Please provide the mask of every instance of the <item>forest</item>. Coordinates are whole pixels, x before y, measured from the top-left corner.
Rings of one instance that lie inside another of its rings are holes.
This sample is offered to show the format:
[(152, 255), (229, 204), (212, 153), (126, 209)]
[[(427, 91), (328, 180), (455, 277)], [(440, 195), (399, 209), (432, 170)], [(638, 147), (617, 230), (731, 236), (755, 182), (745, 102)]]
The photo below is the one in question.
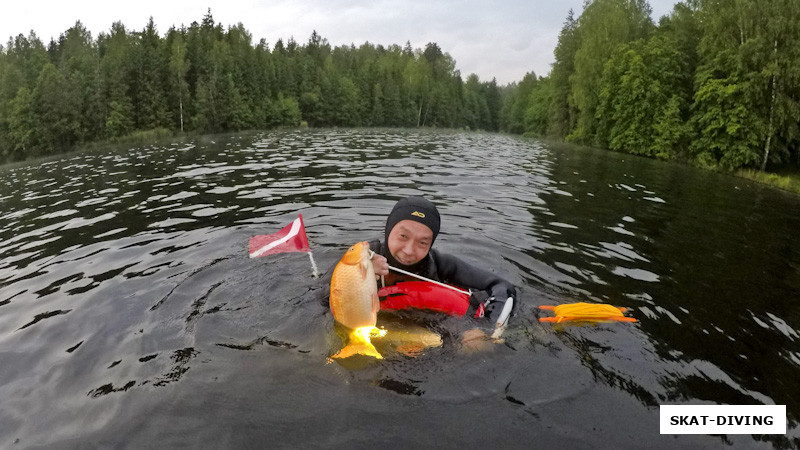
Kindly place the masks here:
[(279, 40), (272, 46), (263, 40), (256, 44), (242, 23), (226, 27), (214, 21), (210, 10), (201, 20), (160, 34), (152, 18), (142, 31), (131, 31), (118, 21), (95, 39), (80, 22), (46, 45), (32, 32), (12, 38), (0, 50), (0, 161), (12, 161), (64, 152), (88, 142), (113, 141), (138, 133), (211, 133), (285, 126), (340, 127), (438, 127), (507, 132), (575, 143), (657, 158), (683, 161), (720, 169), (800, 167), (800, 0), (689, 0), (676, 4), (672, 12), (654, 24), (647, 0), (587, 0), (579, 17), (570, 11), (558, 38), (551, 72), (543, 77), (530, 72), (518, 82), (503, 87), (472, 74), (463, 79), (453, 58), (433, 42), (421, 49), (369, 44), (335, 46), (314, 32), (305, 43)]
[(194, 22), (188, 27), (171, 27), (162, 38), (152, 20), (140, 31), (130, 31), (119, 21), (95, 40), (80, 22), (46, 45), (33, 32), (13, 38), (0, 50), (0, 159), (10, 161), (64, 152), (86, 142), (113, 140), (136, 133), (158, 130), (201, 134), (284, 126), (339, 127), (437, 127), (498, 131), (502, 92), (495, 81), (482, 82), (473, 74), (463, 81), (452, 57), (432, 42), (422, 50), (394, 45), (387, 47), (370, 44), (333, 47), (315, 31), (304, 45), (291, 39), (277, 41), (272, 48), (263, 40), (253, 46), (252, 37), (241, 23), (227, 28), (215, 23), (210, 10), (200, 23)]
[(579, 18), (570, 11), (559, 36), (551, 72), (542, 78), (530, 73), (505, 96), (502, 125), (505, 130), (658, 158), (691, 162), (701, 166), (725, 170), (800, 167), (800, 0), (690, 0), (676, 4), (672, 12), (654, 25), (648, 3), (643, 0), (596, 0), (587, 2)]

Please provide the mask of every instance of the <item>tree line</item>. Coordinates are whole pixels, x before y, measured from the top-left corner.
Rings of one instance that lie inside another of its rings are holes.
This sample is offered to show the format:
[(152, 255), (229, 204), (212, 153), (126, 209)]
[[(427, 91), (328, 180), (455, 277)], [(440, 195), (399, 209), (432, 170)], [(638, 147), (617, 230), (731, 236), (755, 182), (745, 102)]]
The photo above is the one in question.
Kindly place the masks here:
[(421, 49), (369, 44), (333, 47), (314, 31), (305, 44), (280, 39), (271, 47), (263, 40), (254, 46), (252, 36), (241, 23), (227, 28), (214, 22), (211, 12), (188, 27), (171, 27), (162, 38), (151, 19), (142, 31), (130, 31), (119, 21), (94, 39), (80, 22), (46, 46), (33, 32), (13, 38), (0, 49), (0, 160), (10, 161), (62, 152), (86, 142), (117, 139), (134, 133), (155, 130), (208, 133), (287, 126), (337, 126), (442, 127), (509, 132), (561, 140), (663, 159), (690, 161), (703, 166), (730, 169), (800, 166), (800, 4), (797, 0), (685, 0), (655, 25), (647, 0), (587, 0), (578, 18), (570, 10), (559, 36), (551, 72), (543, 77), (532, 73), (504, 88), (470, 74), (464, 82), (453, 58), (433, 42)]
[(703, 166), (728, 169), (800, 166), (800, 3), (796, 0), (689, 0), (676, 4), (671, 14), (654, 24), (650, 18), (651, 8), (645, 0), (589, 0), (577, 19), (571, 10), (559, 35), (551, 72), (542, 78), (530, 73), (510, 88), (503, 106), (503, 130), (557, 139), (658, 158), (691, 161)]
[(17, 160), (62, 152), (86, 142), (117, 139), (137, 132), (156, 130), (208, 133), (306, 124), (317, 127), (333, 126), (446, 127), (498, 131), (501, 123), (502, 93), (495, 80), (482, 83), (475, 74), (463, 81), (452, 57), (432, 42), (423, 49), (369, 44), (333, 47), (315, 31), (304, 45), (292, 39), (277, 41), (272, 48), (263, 40), (254, 45), (251, 34), (240, 24), (226, 28), (214, 21), (210, 9), (200, 23), (170, 28), (162, 38), (151, 18), (142, 31), (131, 31), (118, 21), (95, 39), (80, 22), (46, 45), (33, 32), (10, 39), (7, 45), (0, 48), (0, 160)]

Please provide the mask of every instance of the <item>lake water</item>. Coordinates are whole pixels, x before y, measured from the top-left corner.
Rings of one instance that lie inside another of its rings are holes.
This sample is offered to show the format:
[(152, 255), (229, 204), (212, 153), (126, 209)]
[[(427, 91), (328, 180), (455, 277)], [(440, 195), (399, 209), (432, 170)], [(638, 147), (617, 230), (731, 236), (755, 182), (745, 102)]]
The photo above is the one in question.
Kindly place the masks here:
[[(6, 448), (177, 448), (479, 447), (492, 448), (691, 448), (800, 446), (800, 197), (736, 178), (620, 154), (491, 134), (406, 130), (305, 130), (207, 137), (169, 145), (67, 155), (60, 159), (0, 168), (0, 446)], [(444, 221), (435, 247), (506, 277), (518, 287), (518, 304), (502, 343), (476, 354), (463, 351), (458, 338), (474, 321), (422, 313), (408, 317), (441, 334), (445, 343), (414, 358), (400, 354), (354, 368), (328, 359), (341, 346), (327, 304), (328, 284), (312, 276), (308, 256), (298, 252), (249, 260), (247, 246), (250, 236), (276, 232), (302, 213), (315, 260), (323, 272), (330, 271), (351, 243), (381, 237), (385, 218), (397, 198), (424, 194), (438, 205)], [(660, 436), (659, 404), (787, 404), (788, 435)], [(627, 307), (638, 322), (576, 326), (539, 323), (539, 305), (597, 301)]]

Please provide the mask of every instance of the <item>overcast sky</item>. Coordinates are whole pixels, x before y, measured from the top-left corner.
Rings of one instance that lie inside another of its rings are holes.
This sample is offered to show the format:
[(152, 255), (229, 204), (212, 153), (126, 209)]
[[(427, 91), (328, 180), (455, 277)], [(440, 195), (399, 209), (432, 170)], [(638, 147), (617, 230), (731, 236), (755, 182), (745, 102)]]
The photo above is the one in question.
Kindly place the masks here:
[[(549, 73), (558, 34), (571, 7), (578, 16), (582, 10), (583, 0), (548, 1), (544, 0), (422, 0), (400, 1), (378, 0), (208, 0), (204, 2), (195, 0), (74, 1), (8, 0), (0, 9), (0, 42), (6, 43), (9, 37), (34, 31), (46, 43), (57, 37), (80, 20), (96, 39), (99, 32), (109, 30), (113, 22), (120, 21), (130, 30), (141, 31), (151, 15), (159, 32), (163, 35), (172, 26), (189, 25), (194, 21), (200, 22), (210, 7), (215, 22), (228, 26), (241, 22), (252, 35), (255, 44), (263, 38), (272, 46), (280, 38), (294, 37), (299, 43), (305, 43), (314, 29), (333, 46), (369, 42), (383, 45), (411, 43), (413, 48), (422, 48), (429, 42), (435, 42), (454, 58), (463, 77), (475, 72), (483, 82), (496, 78), (500, 85), (521, 80), (525, 73), (533, 71), (539, 76)], [(650, 0), (654, 21), (671, 12), (676, 0)]]

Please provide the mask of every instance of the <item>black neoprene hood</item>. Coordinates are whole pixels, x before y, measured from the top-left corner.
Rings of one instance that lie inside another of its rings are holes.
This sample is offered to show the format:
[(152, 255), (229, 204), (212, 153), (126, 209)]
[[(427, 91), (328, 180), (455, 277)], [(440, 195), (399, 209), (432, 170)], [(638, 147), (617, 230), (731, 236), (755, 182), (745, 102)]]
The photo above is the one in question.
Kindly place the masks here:
[(386, 243), (392, 229), (402, 220), (410, 220), (421, 223), (431, 229), (433, 233), (431, 244), (432, 246), (439, 232), (441, 219), (438, 211), (435, 205), (427, 199), (417, 196), (409, 196), (398, 201), (393, 208), (387, 219), (385, 231), (385, 235)]

